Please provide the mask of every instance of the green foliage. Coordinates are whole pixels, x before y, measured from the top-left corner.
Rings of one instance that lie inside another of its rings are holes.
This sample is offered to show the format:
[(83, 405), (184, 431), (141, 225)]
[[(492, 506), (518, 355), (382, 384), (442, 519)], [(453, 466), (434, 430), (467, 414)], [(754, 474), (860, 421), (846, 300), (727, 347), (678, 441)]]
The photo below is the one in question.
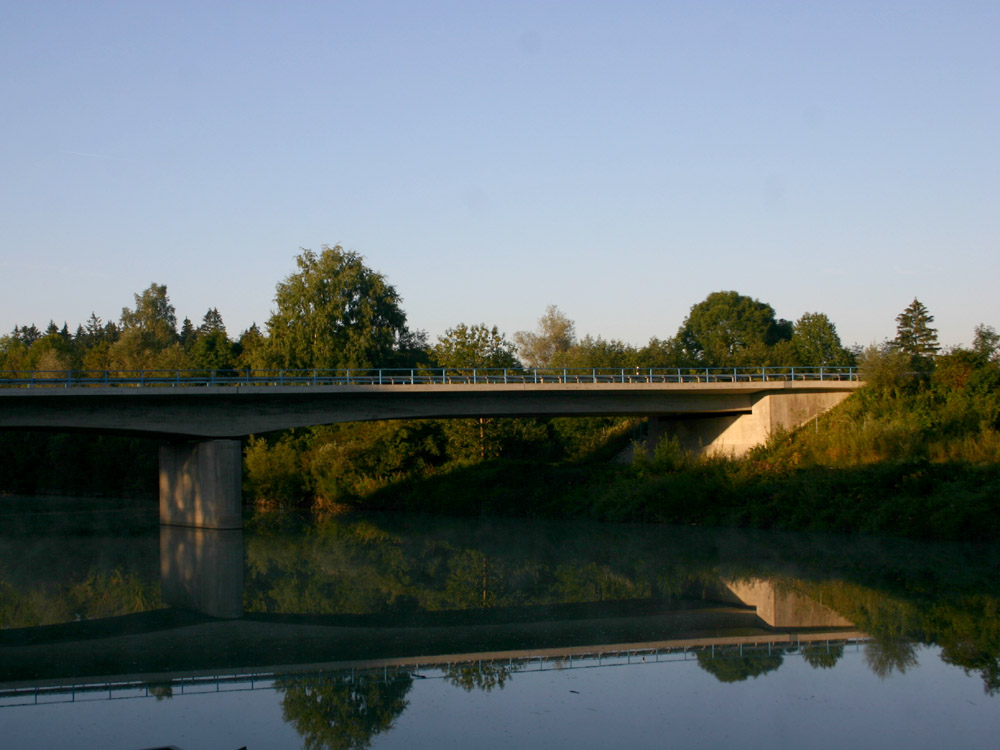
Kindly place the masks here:
[(513, 346), (495, 326), (489, 329), (484, 323), (470, 327), (463, 323), (448, 329), (431, 351), (435, 364), (440, 367), (455, 368), (515, 368), (519, 364), (515, 355)]
[(556, 367), (573, 368), (625, 368), (647, 366), (646, 361), (640, 358), (639, 353), (634, 347), (622, 341), (614, 339), (606, 340), (599, 336), (595, 338), (588, 334), (564, 351), (556, 354), (553, 358), (552, 365)]
[(365, 675), (356, 678), (336, 676), (316, 681), (315, 677), (301, 678), (292, 677), (276, 680), (275, 687), (282, 695), (282, 707), (284, 720), (293, 726), (300, 735), (307, 750), (366, 750), (377, 735), (388, 732), (409, 703), (404, 699), (412, 685), (412, 678), (406, 672), (395, 672), (387, 678)]
[(872, 345), (865, 349), (859, 360), (859, 373), (867, 388), (878, 393), (898, 394), (914, 382), (914, 374), (911, 367), (912, 362), (910, 357), (889, 343), (881, 345)]
[(397, 343), (406, 331), (406, 321), (396, 289), (388, 283), (383, 275), (368, 268), (359, 254), (324, 245), (319, 254), (306, 249), (295, 259), (299, 270), (278, 284), (275, 297), (276, 308), (267, 323), (269, 334), (269, 355), (277, 366), (287, 368), (324, 369), (377, 367), (390, 360)]
[(693, 306), (677, 334), (685, 358), (692, 364), (721, 367), (767, 365), (775, 363), (770, 348), (782, 341), (792, 339), (792, 326), (788, 321), (776, 319), (774, 311), (770, 305), (732, 291), (713, 292), (703, 301)]
[(751, 655), (741, 655), (739, 651), (734, 649), (724, 650), (716, 648), (714, 652), (704, 650), (697, 653), (697, 661), (700, 668), (717, 678), (720, 682), (729, 683), (744, 681), (750, 678), (756, 678), (779, 668), (783, 662), (783, 656), (779, 654), (769, 654), (765, 652), (755, 653)]
[(435, 421), (391, 421), (333, 425), (312, 428), (301, 443), (302, 462), (307, 469), (310, 489), (319, 505), (344, 504), (363, 504), (367, 496), (377, 489), (398, 481), (422, 476), (443, 461), (442, 426)]
[(804, 659), (809, 665), (815, 669), (832, 669), (842, 657), (844, 653), (843, 645), (838, 644), (820, 643), (813, 643), (802, 646), (802, 655)]
[(554, 305), (548, 305), (544, 314), (538, 321), (537, 332), (518, 331), (514, 336), (520, 358), (527, 367), (536, 368), (552, 366), (558, 356), (566, 352), (575, 343), (575, 324)]
[(991, 326), (980, 324), (974, 328), (974, 336), (972, 350), (986, 360), (997, 360), (1000, 353), (1000, 334)]
[(123, 308), (121, 317), (119, 337), (108, 347), (107, 364), (112, 369), (134, 371), (148, 369), (182, 369), (188, 362), (177, 332), (177, 322), (175, 310), (168, 297), (166, 286), (153, 283), (144, 292), (135, 295), (135, 309)]
[(824, 313), (804, 313), (794, 325), (791, 342), (794, 353), (795, 363), (801, 366), (817, 367), (846, 366), (853, 364), (851, 355), (843, 346), (834, 325)]
[(897, 335), (893, 342), (894, 346), (913, 359), (915, 367), (924, 367), (928, 366), (939, 349), (936, 329), (929, 326), (935, 319), (918, 299), (914, 298), (913, 302), (901, 313), (897, 317)]
[(513, 674), (521, 670), (524, 666), (517, 662), (480, 661), (475, 663), (459, 663), (449, 664), (445, 672), (445, 676), (448, 682), (468, 692), (475, 690), (490, 692), (495, 688), (502, 690)]
[(244, 492), (259, 501), (283, 506), (292, 506), (304, 503), (306, 496), (306, 481), (299, 450), (293, 432), (282, 436), (272, 443), (260, 437), (250, 437), (244, 452)]
[(224, 330), (215, 330), (198, 334), (191, 348), (189, 362), (194, 369), (206, 371), (227, 370), (234, 366), (236, 359), (233, 344), (228, 338)]

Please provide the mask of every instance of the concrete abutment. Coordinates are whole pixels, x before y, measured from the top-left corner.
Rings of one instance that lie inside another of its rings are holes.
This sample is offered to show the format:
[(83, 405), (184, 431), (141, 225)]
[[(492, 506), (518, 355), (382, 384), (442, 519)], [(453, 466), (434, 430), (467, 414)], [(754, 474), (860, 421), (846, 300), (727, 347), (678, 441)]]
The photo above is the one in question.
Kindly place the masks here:
[(816, 392), (762, 393), (755, 398), (749, 411), (697, 415), (699, 414), (650, 417), (646, 448), (651, 452), (664, 436), (676, 436), (682, 448), (697, 453), (721, 453), (736, 456), (743, 456), (752, 448), (765, 442), (777, 430), (793, 430), (845, 400), (851, 393), (842, 391)]

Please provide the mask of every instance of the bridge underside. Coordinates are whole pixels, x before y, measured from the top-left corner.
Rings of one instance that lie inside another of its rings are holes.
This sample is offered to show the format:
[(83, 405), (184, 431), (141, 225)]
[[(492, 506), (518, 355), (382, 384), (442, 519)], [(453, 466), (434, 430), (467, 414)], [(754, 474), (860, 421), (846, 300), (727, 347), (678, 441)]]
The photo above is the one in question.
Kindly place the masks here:
[(841, 399), (860, 385), (855, 382), (757, 382), (750, 383), (573, 385), (567, 384), (368, 386), (317, 387), (295, 386), (265, 388), (251, 387), (158, 388), (12, 389), (1, 394), (0, 429), (39, 429), (138, 434), (176, 438), (240, 438), (246, 435), (323, 424), (372, 420), (482, 417), (661, 416), (751, 413), (762, 397), (794, 394), (807, 401), (822, 394), (840, 394)]

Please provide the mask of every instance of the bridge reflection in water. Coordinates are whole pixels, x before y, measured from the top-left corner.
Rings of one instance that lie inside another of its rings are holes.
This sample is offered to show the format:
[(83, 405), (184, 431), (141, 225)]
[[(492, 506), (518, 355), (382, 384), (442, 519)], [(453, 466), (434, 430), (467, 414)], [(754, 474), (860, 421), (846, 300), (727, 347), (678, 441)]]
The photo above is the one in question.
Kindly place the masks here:
[(483, 664), (519, 671), (636, 664), (704, 658), (737, 652), (741, 657), (793, 653), (808, 644), (838, 648), (866, 637), (834, 612), (801, 595), (781, 591), (765, 580), (721, 581), (724, 601), (688, 599), (611, 601), (487, 609), (326, 615), (243, 614), (243, 532), (162, 526), (160, 530), (161, 592), (170, 609), (101, 620), (6, 632), (0, 642), (0, 705), (105, 697), (144, 697), (168, 685), (189, 692), (249, 689), (281, 679), (344, 679), (361, 674), (411, 673), (431, 669), (481, 669)]

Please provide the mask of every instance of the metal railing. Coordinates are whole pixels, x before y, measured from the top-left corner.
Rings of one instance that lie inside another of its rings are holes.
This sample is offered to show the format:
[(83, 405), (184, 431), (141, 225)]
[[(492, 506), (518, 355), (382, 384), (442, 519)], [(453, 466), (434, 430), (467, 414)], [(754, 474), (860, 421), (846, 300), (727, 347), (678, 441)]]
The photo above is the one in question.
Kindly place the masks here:
[(247, 386), (269, 387), (280, 386), (303, 386), (496, 384), (604, 384), (657, 383), (721, 383), (803, 381), (859, 381), (857, 368), (846, 367), (643, 368), (429, 368), (336, 369), (210, 370), (71, 370), (49, 371), (0, 371), (0, 387), (15, 388), (140, 387)]

